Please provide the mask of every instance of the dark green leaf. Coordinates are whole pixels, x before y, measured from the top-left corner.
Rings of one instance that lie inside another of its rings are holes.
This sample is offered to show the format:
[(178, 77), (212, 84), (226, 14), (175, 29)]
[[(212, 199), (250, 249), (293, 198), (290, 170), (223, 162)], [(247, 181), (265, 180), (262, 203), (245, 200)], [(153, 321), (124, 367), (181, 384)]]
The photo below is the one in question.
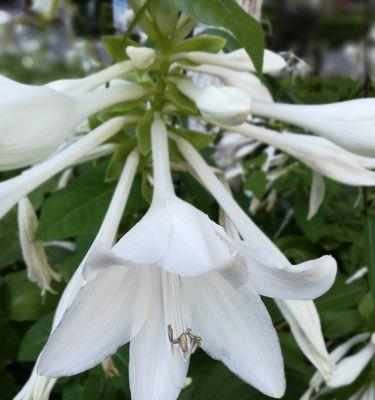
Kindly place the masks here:
[(372, 295), (375, 301), (375, 220), (371, 218), (367, 218), (365, 224), (364, 240), (365, 246), (365, 256), (367, 267), (368, 267), (369, 285)]
[(239, 42), (246, 50), (251, 58), (258, 73), (261, 74), (263, 62), (264, 40), (264, 35), (261, 25), (238, 5), (235, 0), (173, 0), (177, 8), (198, 21), (203, 22), (204, 24), (223, 27), (231, 31)]
[(57, 296), (49, 295), (44, 299), (41, 295), (39, 288), (33, 283), (28, 280), (25, 271), (20, 271), (20, 272), (8, 274), (2, 281), (2, 286), (1, 290), (5, 296), (5, 312), (9, 319), (17, 321), (24, 321), (35, 320), (48, 311), (52, 311), (57, 301)]
[(49, 336), (52, 324), (53, 317), (53, 313), (52, 313), (45, 316), (39, 320), (33, 325), (29, 328), (24, 337), (21, 343), (18, 354), (18, 360), (23, 362), (32, 361), (36, 361), (38, 356), (46, 342)]
[(54, 240), (96, 233), (103, 219), (114, 189), (113, 185), (89, 179), (79, 179), (67, 187), (52, 194), (43, 205), (40, 221), (36, 235), (39, 240)]
[(244, 187), (247, 191), (248, 190), (252, 191), (255, 196), (259, 199), (262, 199), (265, 194), (267, 190), (267, 181), (266, 174), (261, 170), (256, 170), (252, 172), (251, 173), (250, 175), (246, 180)]
[(222, 50), (226, 42), (224, 38), (212, 35), (201, 35), (190, 38), (178, 43), (173, 49), (173, 52), (176, 53), (196, 51), (203, 51), (213, 53), (217, 53)]

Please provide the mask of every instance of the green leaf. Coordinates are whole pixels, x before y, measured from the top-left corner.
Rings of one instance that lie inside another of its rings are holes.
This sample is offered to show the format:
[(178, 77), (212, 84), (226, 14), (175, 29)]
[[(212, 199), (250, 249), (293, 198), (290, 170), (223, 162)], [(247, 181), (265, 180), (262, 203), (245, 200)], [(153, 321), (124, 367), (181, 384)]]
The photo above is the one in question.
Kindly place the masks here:
[(166, 38), (175, 30), (178, 16), (178, 11), (171, 0), (152, 0), (149, 9), (153, 20), (161, 34)]
[(364, 237), (365, 251), (365, 255), (366, 263), (368, 268), (369, 286), (371, 292), (375, 301), (375, 220), (369, 217), (367, 217), (365, 225)]
[(21, 343), (19, 350), (17, 359), (22, 362), (35, 361), (43, 348), (49, 336), (51, 329), (53, 318), (53, 313), (52, 313), (45, 316), (39, 320), (33, 325), (28, 329)]
[(97, 232), (104, 217), (114, 189), (114, 185), (100, 182), (93, 179), (78, 179), (67, 187), (52, 194), (45, 203), (42, 209), (40, 221), (36, 235), (38, 240), (44, 241), (62, 239), (77, 236), (89, 235)]
[(211, 53), (217, 53), (222, 50), (225, 45), (226, 41), (224, 38), (212, 35), (201, 35), (190, 38), (178, 43), (173, 49), (173, 53), (178, 53), (196, 51), (203, 51)]
[(153, 120), (153, 110), (148, 110), (143, 117), (139, 122), (136, 129), (136, 135), (140, 152), (143, 155), (147, 155), (151, 150), (151, 127)]
[(14, 359), (17, 353), (17, 349), (19, 345), (19, 340), (16, 333), (8, 322), (3, 316), (1, 316), (0, 327), (0, 341), (1, 345), (0, 356), (0, 366), (3, 366)]
[(356, 330), (362, 325), (362, 320), (361, 316), (357, 310), (332, 309), (320, 312), (322, 322), (323, 330), (328, 339), (333, 339), (342, 338), (353, 333)]
[(168, 83), (167, 81), (168, 91), (168, 96), (171, 102), (174, 104), (180, 109), (186, 113), (192, 115), (199, 115), (198, 110), (194, 102), (178, 90), (177, 86), (173, 83), (169, 81)]
[(17, 216), (16, 209), (13, 209), (4, 217), (0, 221), (0, 268), (7, 266), (17, 261), (22, 260), (22, 256), (18, 238), (17, 221)]
[(258, 74), (262, 73), (264, 45), (264, 34), (261, 25), (253, 18), (249, 15), (237, 4), (235, 0), (173, 0), (177, 8), (198, 21), (208, 25), (223, 27), (232, 32), (240, 44), (245, 48), (252, 60)]
[(57, 296), (49, 295), (45, 298), (42, 297), (39, 288), (33, 283), (28, 280), (25, 271), (8, 274), (5, 278), (2, 279), (2, 286), (1, 291), (5, 299), (5, 303), (4, 310), (9, 319), (17, 321), (25, 321), (36, 320), (42, 315), (49, 311), (52, 311), (57, 301)]
[(102, 39), (103, 45), (105, 50), (113, 62), (119, 62), (128, 59), (125, 50), (127, 43), (125, 42), (124, 44), (122, 37), (120, 36), (115, 36), (109, 35), (107, 36), (103, 36)]
[(267, 181), (266, 174), (261, 170), (254, 170), (246, 180), (245, 185), (244, 183), (244, 188), (253, 192), (255, 196), (259, 199), (262, 199), (265, 194), (267, 190)]
[(187, 129), (176, 129), (172, 128), (171, 130), (173, 131), (191, 143), (195, 148), (199, 150), (203, 149), (209, 145), (211, 143), (212, 143), (215, 138), (213, 135), (205, 134), (195, 131)]
[(299, 198), (295, 198), (294, 211), (295, 218), (298, 225), (307, 238), (314, 242), (315, 242), (324, 234), (325, 230), (325, 218), (323, 212), (319, 211), (311, 220), (307, 220), (307, 212), (308, 208), (306, 200), (307, 199)]
[(127, 157), (132, 150), (136, 145), (135, 140), (129, 140), (129, 141), (120, 146), (115, 152), (112, 157), (107, 168), (105, 178), (105, 182), (111, 182), (119, 179), (125, 163)]

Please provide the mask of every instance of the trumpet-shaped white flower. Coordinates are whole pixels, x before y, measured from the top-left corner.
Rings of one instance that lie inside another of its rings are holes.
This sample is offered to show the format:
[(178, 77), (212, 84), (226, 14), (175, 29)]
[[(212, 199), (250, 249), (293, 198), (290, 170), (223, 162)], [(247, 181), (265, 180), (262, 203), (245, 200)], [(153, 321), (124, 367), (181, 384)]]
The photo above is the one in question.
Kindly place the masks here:
[(115, 134), (127, 124), (135, 123), (139, 117), (130, 116), (125, 117), (117, 117), (107, 121), (94, 130), (90, 133), (52, 157), (28, 169), (18, 176), (7, 180), (0, 183), (0, 218), (6, 214), (18, 201), (53, 176), (76, 162), (82, 157)]
[(155, 62), (156, 54), (154, 49), (145, 47), (140, 47), (128, 46), (126, 49), (126, 53), (129, 57), (135, 67), (140, 70), (144, 70), (148, 68)]
[[(347, 341), (336, 348), (330, 353), (331, 358), (333, 362), (337, 363), (355, 346), (361, 343), (369, 338), (370, 334), (366, 333), (362, 333), (364, 334), (359, 334), (354, 336)], [(309, 387), (307, 391), (303, 395), (300, 400), (309, 400), (312, 398), (313, 394), (319, 392), (324, 382), (324, 378), (320, 371), (317, 371), (313, 376), (310, 381)]]
[(299, 347), (305, 355), (316, 367), (324, 377), (328, 378), (334, 369), (334, 363), (327, 351), (322, 332), (319, 315), (313, 301), (300, 301), (276, 300), (276, 304), (287, 321), (294, 337)]
[[(179, 60), (189, 61), (196, 64), (207, 64), (221, 66), (237, 71), (256, 72), (254, 65), (246, 51), (243, 48), (229, 53), (225, 53), (215, 54), (203, 52), (191, 52), (177, 53), (172, 56), (172, 61), (181, 61)], [(273, 73), (282, 70), (286, 65), (285, 60), (277, 54), (269, 50), (264, 50), (264, 57), (262, 69), (263, 73)]]
[(275, 298), (287, 300), (311, 300), (325, 293), (333, 284), (337, 270), (336, 261), (330, 256), (324, 256), (318, 259), (309, 261), (296, 265), (292, 265), (283, 254), (272, 242), (251, 220), (235, 201), (197, 151), (185, 140), (181, 138), (176, 138), (178, 148), (209, 191), (218, 202), (228, 216), (243, 239), (235, 241), (235, 246), (246, 261), (248, 279), (259, 294)]
[[(175, 211), (166, 202), (165, 207), (171, 215), (163, 214), (164, 219), (157, 220), (161, 225), (174, 223), (176, 229), (169, 232), (170, 246), (165, 246), (164, 235), (157, 232), (152, 236), (137, 237), (143, 246), (135, 244), (136, 235), (125, 237), (110, 251), (99, 251), (87, 258), (84, 273), (87, 283), (81, 290), (43, 350), (38, 367), (39, 374), (55, 377), (74, 374), (92, 367), (117, 350), (119, 346), (130, 341), (130, 386), (133, 400), (175, 400), (183, 387), (191, 353), (199, 345), (213, 357), (222, 361), (235, 373), (243, 379), (268, 395), (275, 397), (281, 397), (285, 388), (282, 359), (276, 333), (266, 310), (259, 297), (249, 284), (246, 294), (238, 292), (232, 280), (228, 279), (222, 268), (205, 274), (207, 261), (212, 262), (224, 255), (224, 260), (231, 256), (223, 241), (224, 234), (207, 219), (203, 220), (189, 209), (178, 208), (184, 221), (188, 223), (186, 235), (181, 235), (182, 231), (174, 217)], [(156, 119), (152, 126), (152, 143), (155, 189), (153, 200), (159, 204), (164, 200), (174, 196), (168, 161), (167, 136), (164, 124)], [(171, 258), (168, 254), (171, 249), (175, 250), (175, 270), (171, 272), (167, 270)], [(128, 262), (118, 254), (119, 248), (124, 255), (128, 249), (133, 259)], [(181, 212), (186, 212), (193, 222), (188, 222)], [(188, 231), (195, 221), (197, 226), (192, 233)], [(136, 247), (142, 254), (135, 256)], [(190, 261), (190, 270), (184, 270)], [(129, 246), (122, 248), (127, 239)], [(199, 265), (198, 269), (193, 265), (196, 261)], [(222, 241), (220, 250), (217, 240)], [(161, 240), (162, 253), (158, 248)], [(188, 237), (195, 233), (198, 237)], [(186, 275), (181, 277), (180, 270)]]
[[(100, 242), (109, 246), (113, 244), (123, 211), (126, 204), (139, 161), (139, 154), (135, 149), (128, 157), (101, 227), (87, 255), (75, 272), (64, 291), (58, 304), (54, 318), (51, 333), (56, 329), (63, 317), (67, 309), (71, 306), (79, 291), (87, 282), (84, 278), (82, 272), (85, 261), (90, 254)], [(36, 372), (38, 360), (28, 381), (23, 388), (13, 400), (48, 400), (51, 391), (57, 379), (40, 376)], [(108, 359), (104, 361), (103, 368), (109, 372), (115, 373), (115, 366), (112, 366)]]
[(375, 125), (375, 99), (369, 98), (347, 101), (338, 103), (319, 105), (297, 105), (272, 103), (253, 102), (252, 107), (252, 113), (264, 117), (273, 118), (303, 127), (333, 142), (347, 150), (366, 157), (375, 157), (374, 123)]
[(251, 106), (251, 98), (243, 91), (235, 87), (227, 86), (208, 86), (203, 89), (199, 89), (190, 81), (181, 79), (176, 81), (177, 86), (181, 92), (194, 101), (204, 117), (219, 123), (230, 125), (238, 125), (246, 121), (249, 115)]
[(44, 248), (43, 243), (36, 241), (34, 236), (37, 228), (38, 222), (36, 214), (32, 205), (28, 198), (26, 196), (18, 202), (18, 223), (19, 235), (22, 253), (27, 269), (27, 273), (29, 280), (36, 283), (40, 287), (43, 296), (47, 290), (48, 291), (54, 293), (50, 285), (52, 280), (60, 281), (61, 276), (51, 268), (47, 260)]
[(134, 69), (135, 65), (131, 61), (127, 60), (110, 66), (102, 70), (83, 78), (75, 79), (67, 79), (54, 81), (47, 84), (45, 86), (64, 93), (83, 93), (91, 91), (98, 88), (103, 85), (114, 79), (126, 74)]
[(18, 168), (37, 163), (56, 151), (65, 140), (74, 133), (76, 126), (87, 117), (100, 110), (117, 103), (136, 99), (145, 95), (146, 91), (141, 85), (129, 83), (126, 88), (120, 87), (115, 87), (89, 93), (65, 94), (45, 86), (33, 86), (18, 83), (4, 77), (0, 77), (0, 111), (2, 115), (0, 122), (0, 170), (8, 170)]
[(274, 102), (271, 94), (267, 88), (256, 75), (246, 72), (238, 72), (228, 68), (214, 65), (204, 64), (196, 66), (197, 65), (182, 64), (181, 66), (185, 69), (218, 77), (226, 85), (227, 85), (239, 88), (250, 96), (252, 100), (260, 102)]
[(368, 168), (375, 168), (375, 158), (370, 158), (359, 156), (337, 146), (326, 139), (310, 135), (296, 134), (285, 132), (281, 133), (264, 128), (248, 124), (244, 124), (239, 127), (230, 127), (231, 130), (256, 139), (276, 147), (296, 158), (316, 172), (337, 181), (348, 185), (359, 186), (373, 186), (375, 183), (375, 173)]

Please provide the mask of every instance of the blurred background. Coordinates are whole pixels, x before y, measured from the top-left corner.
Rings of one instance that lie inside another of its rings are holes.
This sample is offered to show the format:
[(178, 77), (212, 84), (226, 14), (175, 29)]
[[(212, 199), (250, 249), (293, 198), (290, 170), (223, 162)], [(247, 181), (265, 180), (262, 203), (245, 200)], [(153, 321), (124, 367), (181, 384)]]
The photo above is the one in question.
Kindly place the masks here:
[[(56, 77), (81, 75), (96, 69), (105, 56), (100, 43), (100, 35), (111, 34), (125, 29), (130, 18), (126, 0), (36, 0), (34, 8), (29, 0), (2, 0), (0, 7), (0, 72), (23, 81), (45, 82)], [(375, 79), (375, 0), (265, 0), (263, 4), (262, 21), (267, 37), (267, 43), (270, 48), (284, 53), (293, 68), (289, 69), (290, 74), (334, 76), (338, 75), (355, 79), (364, 80)], [(50, 3), (50, 7), (46, 8), (45, 3)], [(43, 16), (34, 11), (41, 11)]]

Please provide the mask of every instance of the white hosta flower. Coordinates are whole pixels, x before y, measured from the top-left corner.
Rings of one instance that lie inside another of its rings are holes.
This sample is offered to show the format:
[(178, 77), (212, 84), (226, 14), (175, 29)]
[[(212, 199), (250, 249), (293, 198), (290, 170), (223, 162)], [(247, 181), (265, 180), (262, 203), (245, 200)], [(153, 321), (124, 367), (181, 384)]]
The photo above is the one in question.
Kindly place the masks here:
[[(256, 72), (254, 65), (246, 51), (243, 48), (229, 53), (225, 53), (215, 54), (203, 52), (195, 52), (177, 53), (172, 56), (172, 61), (181, 61), (179, 60), (188, 61), (197, 64), (205, 64), (221, 66), (237, 71), (248, 72)], [(286, 65), (286, 63), (282, 57), (275, 53), (269, 50), (264, 50), (264, 56), (263, 67), (262, 69), (263, 73), (273, 73), (282, 70)]]
[(337, 266), (335, 260), (330, 256), (324, 256), (318, 259), (309, 261), (296, 265), (292, 265), (283, 254), (272, 242), (251, 220), (235, 201), (197, 151), (185, 140), (181, 138), (176, 138), (178, 148), (205, 186), (217, 201), (228, 216), (240, 234), (243, 240), (236, 240), (231, 242), (246, 262), (248, 279), (259, 294), (275, 298), (287, 300), (311, 300), (325, 293), (332, 285), (336, 276)]
[(197, 107), (205, 118), (220, 123), (230, 125), (238, 125), (246, 121), (249, 115), (251, 106), (251, 98), (243, 91), (235, 87), (225, 86), (208, 86), (202, 89), (197, 88), (190, 80), (175, 80), (179, 90), (196, 103)]
[[(101, 227), (87, 255), (75, 272), (64, 291), (58, 304), (54, 318), (51, 333), (56, 329), (67, 309), (71, 306), (79, 291), (87, 282), (84, 278), (82, 272), (85, 260), (95, 248), (98, 243), (112, 245), (115, 239), (117, 231), (125, 205), (127, 201), (137, 168), (139, 161), (139, 155), (137, 151), (133, 151), (128, 157)], [(38, 360), (28, 381), (23, 388), (13, 400), (48, 400), (51, 391), (57, 380), (38, 375), (36, 371), (39, 360)], [(111, 373), (115, 373), (115, 366), (111, 367), (111, 361), (106, 359), (102, 368)]]
[(127, 124), (135, 123), (139, 117), (129, 116), (126, 117), (117, 117), (107, 121), (95, 129), (90, 133), (52, 157), (26, 170), (18, 176), (7, 180), (0, 183), (0, 218), (4, 216), (18, 201), (36, 188), (61, 171), (75, 163), (82, 157), (115, 134)]
[[(332, 360), (336, 363), (340, 361), (353, 347), (360, 343), (361, 343), (369, 338), (370, 334), (365, 333), (363, 334), (359, 334), (354, 336), (344, 343), (334, 349), (330, 354)], [(310, 381), (309, 387), (307, 391), (303, 395), (300, 400), (310, 400), (313, 396), (313, 394), (319, 392), (324, 382), (324, 377), (318, 370), (313, 376)]]
[(321, 328), (321, 325), (319, 315), (313, 301), (301, 301), (275, 300), (278, 307), (289, 325), (293, 335), (298, 345), (307, 358), (314, 364), (324, 377), (328, 378), (334, 369), (334, 363), (327, 351)]
[(38, 222), (36, 214), (32, 205), (28, 198), (26, 196), (18, 202), (18, 225), (20, 242), (23, 258), (27, 267), (27, 275), (30, 281), (35, 282), (41, 290), (43, 295), (48, 291), (54, 293), (50, 285), (52, 280), (60, 281), (61, 277), (57, 272), (53, 271), (48, 262), (44, 248), (43, 243), (35, 240), (35, 233), (37, 228)]
[(333, 388), (349, 385), (354, 382), (361, 373), (369, 363), (373, 359), (375, 355), (375, 334), (372, 334), (370, 341), (363, 349), (356, 353), (341, 360), (337, 365), (337, 367), (333, 374), (327, 379), (327, 383), (328, 387)]
[(295, 134), (287, 132), (279, 132), (248, 124), (244, 124), (238, 127), (230, 127), (231, 130), (256, 139), (268, 144), (272, 145), (296, 158), (316, 172), (329, 178), (348, 185), (357, 186), (373, 186), (375, 183), (375, 172), (368, 169), (375, 167), (375, 158), (369, 158), (357, 155), (343, 149), (326, 139), (310, 135), (299, 134)]
[[(131, 71), (135, 68), (134, 64), (128, 60), (110, 66), (86, 77), (77, 79), (67, 79), (54, 81), (44, 85), (58, 91), (65, 93), (83, 93), (91, 91), (100, 87), (113, 80)], [(127, 82), (122, 81), (123, 84)]]
[(107, 107), (120, 102), (133, 100), (142, 97), (146, 92), (142, 86), (129, 82), (127, 88), (115, 87), (89, 93), (71, 94), (65, 94), (45, 86), (33, 86), (18, 83), (4, 77), (0, 77), (0, 110), (2, 117), (0, 121), (0, 171), (18, 168), (34, 164), (44, 159), (58, 149), (63, 142), (74, 133), (76, 126), (90, 115)]
[(140, 47), (128, 46), (125, 50), (130, 59), (135, 67), (140, 70), (146, 70), (155, 62), (156, 54), (155, 50), (151, 48), (144, 47)]
[(297, 105), (272, 103), (253, 102), (252, 107), (252, 113), (264, 117), (273, 118), (299, 126), (309, 130), (321, 136), (354, 153), (367, 157), (375, 157), (375, 136), (374, 132), (375, 120), (375, 99), (368, 98), (321, 105)]
[[(134, 249), (138, 248), (137, 260), (129, 262), (118, 256), (118, 251), (126, 242), (125, 237), (112, 250), (98, 251), (87, 258), (84, 273), (88, 282), (82, 289), (49, 340), (41, 356), (38, 368), (40, 374), (54, 377), (76, 374), (95, 365), (116, 351), (118, 347), (130, 341), (130, 386), (133, 400), (175, 400), (184, 386), (190, 355), (199, 345), (213, 357), (224, 362), (230, 369), (244, 380), (270, 396), (281, 397), (285, 389), (282, 359), (276, 333), (269, 316), (259, 297), (249, 285), (246, 295), (238, 292), (232, 282), (218, 271), (205, 273), (207, 261), (213, 262), (224, 255), (224, 259), (228, 258), (228, 250), (222, 241), (220, 250), (216, 241), (222, 240), (214, 231), (212, 222), (200, 220), (189, 208), (181, 209), (193, 222), (180, 215), (189, 230), (195, 222), (197, 228), (183, 235), (172, 207), (170, 216), (163, 214), (158, 231), (149, 225), (143, 229), (142, 236), (131, 235), (132, 240), (128, 240), (129, 247), (122, 248), (120, 253), (136, 256)], [(154, 165), (154, 201), (161, 203), (164, 198), (174, 196), (168, 161), (167, 137), (164, 124), (156, 118), (152, 127), (152, 146)], [(160, 232), (165, 224), (174, 223), (176, 230), (169, 233), (170, 245), (166, 247), (164, 234)], [(167, 271), (173, 266), (168, 252), (172, 249), (176, 251), (174, 255), (175, 270)], [(152, 232), (153, 236), (147, 234), (147, 228)], [(164, 255), (158, 248), (161, 243)], [(193, 265), (196, 261), (199, 265), (199, 269)], [(181, 277), (180, 270), (187, 275)], [(185, 269), (190, 264), (190, 270)]]
[(259, 79), (256, 75), (246, 72), (242, 72), (234, 71), (228, 68), (206, 64), (195, 66), (194, 65), (182, 64), (181, 66), (185, 69), (218, 77), (226, 85), (239, 88), (250, 96), (252, 100), (262, 102), (274, 102), (271, 94), (267, 88)]
[(222, 227), (210, 220), (208, 216), (186, 202), (182, 201), (175, 195), (169, 171), (169, 158), (167, 150), (167, 133), (164, 123), (157, 118), (152, 126), (152, 134), (154, 169), (154, 191), (153, 200), (150, 208), (143, 218), (112, 248), (111, 253), (114, 257), (113, 263), (133, 265), (133, 264), (162, 266), (165, 270), (184, 276), (197, 275), (218, 269), (224, 268), (236, 263), (238, 258), (238, 252), (233, 249)]

